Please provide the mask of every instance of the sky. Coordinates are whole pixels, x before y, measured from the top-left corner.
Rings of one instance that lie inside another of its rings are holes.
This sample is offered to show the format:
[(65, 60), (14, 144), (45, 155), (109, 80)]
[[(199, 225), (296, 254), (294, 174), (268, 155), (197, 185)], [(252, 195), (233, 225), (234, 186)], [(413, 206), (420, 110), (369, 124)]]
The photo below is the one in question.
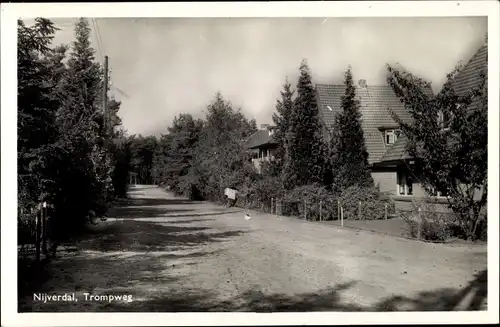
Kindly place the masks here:
[[(190, 113), (197, 117), (203, 117), (203, 111), (218, 91), (236, 107), (241, 108), (248, 118), (255, 118), (258, 124), (271, 123), (275, 105), (286, 76), (295, 85), (301, 59), (306, 58), (311, 69), (313, 83), (342, 84), (344, 71), (351, 65), (355, 80), (365, 79), (369, 85), (386, 85), (386, 63), (399, 63), (412, 72), (432, 83), (435, 92), (439, 91), (446, 77), (459, 61), (466, 63), (484, 42), (487, 29), (487, 19), (479, 17), (415, 18), (392, 18), (99, 18), (89, 20), (92, 31), (92, 42), (99, 62), (105, 54), (109, 57), (112, 85), (111, 95), (122, 102), (119, 114), (128, 133), (148, 135), (164, 133), (174, 117), (181, 113)], [(68, 43), (74, 41), (74, 24), (77, 18), (58, 18), (53, 20), (59, 29), (53, 44)]]

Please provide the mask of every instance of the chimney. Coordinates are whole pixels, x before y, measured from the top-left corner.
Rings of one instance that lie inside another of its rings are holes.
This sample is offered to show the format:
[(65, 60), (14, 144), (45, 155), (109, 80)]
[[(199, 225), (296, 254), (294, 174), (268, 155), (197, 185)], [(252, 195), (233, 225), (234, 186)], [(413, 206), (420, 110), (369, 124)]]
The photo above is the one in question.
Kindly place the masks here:
[(364, 88), (368, 87), (367, 86), (366, 80), (362, 79), (360, 79), (358, 83), (359, 87)]
[(260, 129), (263, 130), (268, 130), (270, 126), (270, 124), (261, 124)]

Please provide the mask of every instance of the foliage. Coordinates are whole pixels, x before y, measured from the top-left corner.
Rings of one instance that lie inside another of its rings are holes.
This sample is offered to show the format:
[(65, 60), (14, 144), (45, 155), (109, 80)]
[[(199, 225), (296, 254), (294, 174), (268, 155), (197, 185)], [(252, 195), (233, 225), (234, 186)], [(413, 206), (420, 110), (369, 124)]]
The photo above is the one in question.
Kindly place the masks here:
[[(412, 200), (412, 210), (400, 212), (400, 217), (406, 222), (405, 233), (410, 237), (427, 241), (447, 241), (452, 238), (466, 239), (467, 233), (462, 229), (456, 214), (439, 208), (432, 198), (428, 197), (423, 200)], [(487, 220), (484, 210), (481, 214), (481, 219), (477, 229), (477, 235), (476, 239), (486, 240), (487, 225), (486, 224)]]
[(353, 81), (353, 79), (350, 67), (345, 74), (345, 83), (346, 89), (341, 102), (342, 108), (342, 112), (336, 115), (331, 137), (330, 146), (330, 162), (333, 175), (333, 188), (338, 192), (345, 190), (352, 186), (357, 185), (363, 187), (369, 187), (373, 186), (373, 180), (369, 169), (368, 158), (368, 153), (366, 149), (363, 130), (361, 124), (361, 115), (359, 107), (359, 102), (356, 98), (356, 90)]
[(337, 200), (334, 194), (325, 187), (319, 184), (310, 184), (295, 188), (289, 191), (286, 191), (280, 202), (282, 209), (282, 213), (285, 215), (294, 215), (302, 218), (306, 217), (309, 220), (319, 220), (321, 215), (321, 220), (333, 220), (337, 215)]
[[(102, 101), (103, 73), (99, 64), (95, 62), (93, 49), (90, 44), (90, 29), (86, 19), (79, 19), (75, 26), (75, 38), (68, 59), (66, 54), (69, 47), (63, 45), (52, 47), (51, 43), (56, 29), (51, 21), (37, 17), (33, 26), (26, 26), (23, 21), (18, 21), (18, 159), (19, 202), (20, 216), (33, 215), (33, 210), (39, 202), (46, 201), (54, 205), (52, 220), (55, 234), (51, 237), (68, 237), (73, 232), (80, 231), (86, 222), (90, 213), (104, 215), (108, 205), (114, 195), (112, 178), (115, 166), (110, 149), (104, 148), (102, 140), (104, 135), (115, 136), (103, 130)], [(121, 123), (117, 115), (120, 104), (112, 99), (109, 107), (110, 129), (114, 129)]]
[(167, 129), (168, 133), (160, 138), (154, 151), (152, 173), (163, 182), (169, 185), (174, 192), (196, 199), (203, 199), (215, 201), (221, 201), (225, 198), (223, 192), (226, 187), (240, 189), (254, 181), (256, 174), (244, 144), (244, 140), (257, 130), (255, 120), (247, 120), (240, 109), (234, 109), (230, 103), (224, 100), (221, 94), (217, 93), (214, 100), (207, 107), (207, 113), (205, 120), (195, 119), (190, 114), (182, 114), (175, 118), (173, 124)]
[(161, 150), (155, 154), (160, 157), (155, 158), (158, 164), (165, 165), (162, 170), (163, 176), (163, 181), (170, 185), (175, 192), (180, 178), (188, 174), (192, 164), (193, 156), (193, 152), (200, 137), (203, 126), (203, 121), (194, 119), (190, 114), (182, 114), (174, 118), (172, 126), (168, 128), (168, 139), (164, 136), (161, 140), (163, 148), (168, 147), (168, 154)]
[(394, 213), (394, 203), (388, 195), (381, 193), (377, 187), (366, 187), (358, 185), (354, 185), (343, 190), (339, 198), (344, 214), (344, 219), (371, 220), (385, 219), (386, 207), (387, 205), (387, 215)]
[(285, 158), (285, 150), (286, 136), (288, 129), (290, 119), (290, 115), (293, 109), (293, 100), (294, 92), (291, 85), (287, 79), (286, 79), (281, 92), (281, 99), (277, 101), (276, 107), (276, 111), (273, 115), (272, 118), (275, 125), (274, 132), (274, 137), (278, 144), (277, 150), (275, 156), (275, 163), (280, 171)]
[(112, 155), (113, 165), (114, 167), (112, 175), (112, 181), (114, 192), (117, 197), (124, 198), (127, 196), (128, 187), (127, 186), (129, 182), (129, 173), (131, 170), (131, 160), (130, 141), (125, 135), (123, 131), (118, 131), (112, 141), (109, 147), (109, 150)]
[(154, 158), (154, 154), (157, 150), (158, 146), (157, 145), (158, 142), (155, 136), (147, 136), (145, 137), (141, 135), (137, 136), (135, 135), (129, 136), (131, 159), (131, 172), (137, 174), (137, 182), (140, 184), (149, 184), (153, 183), (152, 175), (154, 170), (153, 166)]
[[(52, 77), (51, 67), (55, 69), (54, 65), (58, 63), (49, 47), (57, 29), (48, 19), (37, 18), (34, 25), (30, 27), (26, 26), (23, 21), (18, 20), (18, 160), (18, 177), (20, 193), (18, 194), (19, 206), (26, 211), (30, 211), (30, 206), (42, 199), (51, 190), (50, 171), (47, 166), (48, 149), (44, 146), (55, 141), (57, 134), (57, 129), (54, 122), (55, 112), (57, 108), (57, 101), (53, 95), (57, 85), (57, 76)], [(49, 62), (55, 64), (48, 66)]]
[[(416, 77), (408, 72), (388, 66), (388, 81), (411, 115), (413, 122), (403, 123), (396, 114), (394, 118), (399, 124), (403, 133), (408, 138), (407, 150), (410, 155), (418, 159), (418, 163), (414, 168), (414, 174), (421, 177), (420, 181), (428, 194), (433, 194), (436, 190), (448, 194), (449, 206), (459, 218), (458, 222), (469, 239), (476, 239), (480, 213), (487, 201), (487, 76), (485, 71), (477, 72), (480, 81), (464, 94), (458, 94), (454, 88), (453, 81), (460, 72), (460, 66), (448, 75), (448, 79), (443, 88), (435, 97), (427, 96), (424, 89), (430, 87), (430, 83)], [(449, 129), (443, 129), (439, 119), (440, 113), (450, 118)]]
[(275, 199), (282, 197), (283, 193), (281, 180), (278, 176), (268, 175), (267, 176), (258, 178), (252, 183), (244, 185), (238, 196), (237, 203), (238, 206), (242, 206), (247, 208), (260, 209), (262, 205), (266, 211), (270, 211), (271, 205), (271, 199), (277, 200)]
[(304, 59), (300, 66), (300, 76), (297, 85), (297, 96), (294, 101), (293, 108), (289, 115), (289, 125), (286, 135), (285, 158), (283, 168), (282, 177), (285, 189), (291, 189), (297, 186), (306, 185), (312, 183), (323, 183), (325, 175), (325, 149), (322, 132), (323, 130), (319, 118), (319, 110), (317, 102), (316, 95), (311, 79), (311, 73), (306, 61)]

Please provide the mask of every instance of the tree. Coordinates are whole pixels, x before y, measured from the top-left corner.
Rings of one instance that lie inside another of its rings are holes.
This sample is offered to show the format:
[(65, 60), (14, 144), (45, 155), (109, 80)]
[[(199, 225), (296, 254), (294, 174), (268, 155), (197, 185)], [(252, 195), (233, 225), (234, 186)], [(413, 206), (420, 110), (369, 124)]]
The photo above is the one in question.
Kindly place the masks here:
[(353, 81), (353, 79), (350, 67), (345, 74), (345, 82), (346, 89), (341, 101), (342, 111), (336, 115), (334, 124), (330, 140), (330, 161), (333, 174), (333, 189), (339, 193), (352, 186), (370, 187), (374, 185), (369, 168), (368, 159), (368, 153), (366, 149), (363, 130), (361, 124), (361, 114), (359, 108), (359, 102), (356, 98), (356, 90)]
[(290, 189), (296, 186), (300, 186), (315, 183), (323, 184), (325, 175), (325, 149), (323, 139), (322, 130), (319, 118), (319, 110), (314, 89), (312, 84), (310, 71), (306, 61), (304, 59), (300, 66), (300, 76), (297, 85), (297, 96), (294, 102), (293, 109), (290, 113), (289, 120), (289, 125), (286, 136), (285, 157), (282, 175), (285, 189)]
[[(164, 157), (163, 163), (165, 166), (163, 172), (168, 182), (175, 190), (181, 176), (187, 175), (192, 165), (193, 156), (193, 152), (199, 140), (203, 126), (203, 123), (200, 119), (196, 120), (189, 114), (180, 114), (179, 116), (175, 117), (172, 126), (168, 128), (168, 152), (160, 154)], [(163, 141), (167, 141), (165, 137)]]
[(60, 104), (56, 117), (59, 138), (54, 146), (60, 151), (56, 161), (58, 173), (55, 180), (60, 189), (60, 193), (55, 201), (58, 208), (57, 217), (61, 230), (65, 232), (70, 229), (81, 227), (92, 211), (97, 215), (104, 215), (113, 195), (112, 173), (113, 169), (112, 159), (108, 150), (103, 148), (101, 144), (103, 115), (102, 110), (102, 94), (103, 76), (101, 67), (95, 60), (94, 51), (90, 43), (90, 29), (87, 19), (80, 18), (75, 26), (75, 40), (72, 45), (66, 71), (62, 78), (58, 91), (58, 96)]
[(293, 109), (293, 97), (294, 93), (289, 82), (287, 77), (283, 86), (283, 90), (281, 92), (281, 99), (277, 101), (276, 108), (276, 113), (273, 113), (272, 117), (275, 125), (274, 137), (278, 144), (278, 148), (275, 157), (276, 165), (280, 168), (282, 167), (285, 157), (285, 150), (286, 136), (290, 120), (290, 115)]
[(18, 75), (18, 170), (19, 192), (19, 208), (28, 209), (38, 201), (44, 200), (54, 187), (52, 177), (53, 171), (50, 166), (50, 160), (52, 149), (47, 146), (57, 139), (57, 129), (54, 123), (58, 102), (54, 95), (59, 81), (60, 75), (61, 58), (57, 56), (58, 51), (54, 52), (50, 47), (52, 40), (57, 29), (51, 21), (43, 18), (36, 18), (34, 26), (26, 26), (23, 21), (18, 20), (18, 49), (17, 53)]
[(219, 200), (223, 199), (223, 191), (225, 187), (239, 188), (251, 179), (254, 172), (249, 155), (244, 146), (244, 140), (255, 131), (255, 124), (245, 118), (240, 109), (234, 109), (230, 103), (224, 100), (221, 94), (217, 93), (213, 102), (208, 105), (206, 120), (200, 139), (197, 144), (192, 168), (186, 179), (194, 183), (204, 199)]
[(157, 146), (157, 140), (155, 136), (149, 136), (143, 137), (141, 134), (137, 137), (134, 135), (130, 137), (131, 165), (131, 170), (137, 174), (139, 184), (140, 183), (152, 183), (153, 159)]
[[(407, 138), (407, 150), (410, 155), (418, 160), (412, 172), (417, 176), (428, 194), (432, 195), (437, 191), (447, 194), (448, 205), (456, 215), (460, 225), (469, 239), (476, 239), (481, 210), (487, 204), (487, 76), (485, 71), (476, 72), (479, 76), (479, 83), (464, 94), (460, 94), (454, 89), (453, 82), (461, 70), (459, 66), (447, 76), (447, 81), (440, 92), (434, 97), (427, 95), (424, 90), (430, 87), (429, 83), (404, 70), (388, 66), (388, 82), (411, 114), (412, 122), (404, 123), (397, 115), (393, 114), (394, 118), (399, 124), (403, 133)], [(442, 129), (439, 112), (451, 118), (449, 129)]]
[(169, 156), (171, 152), (171, 136), (167, 134), (162, 134), (158, 139), (157, 146), (153, 155), (153, 161), (151, 175), (154, 180), (161, 184), (169, 184), (168, 167), (167, 161)]

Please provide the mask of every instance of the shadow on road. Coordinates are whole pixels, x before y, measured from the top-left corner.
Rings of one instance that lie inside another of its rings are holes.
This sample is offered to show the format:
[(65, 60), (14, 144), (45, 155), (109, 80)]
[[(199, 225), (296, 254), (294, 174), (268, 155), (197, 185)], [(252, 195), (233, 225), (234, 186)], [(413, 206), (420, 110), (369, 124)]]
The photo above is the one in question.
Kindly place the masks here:
[(204, 202), (198, 201), (194, 201), (186, 199), (174, 198), (176, 199), (153, 198), (127, 198), (129, 199), (124, 199), (117, 202), (118, 207), (119, 206), (156, 206), (179, 205), (193, 205), (198, 204)]
[(127, 206), (125, 207), (119, 207), (110, 209), (107, 216), (113, 218), (133, 218), (137, 219), (144, 218), (150, 218), (181, 214), (195, 211), (192, 209), (170, 209), (158, 207), (148, 207), (144, 206), (132, 207)]
[(177, 226), (171, 226), (169, 222), (163, 224), (152, 222), (132, 220), (121, 220), (107, 223), (107, 226), (102, 230), (95, 231), (81, 239), (76, 241), (76, 247), (81, 250), (89, 250), (106, 252), (109, 251), (165, 251), (203, 245), (208, 243), (221, 242), (229, 238), (242, 235), (244, 231), (210, 232), (211, 228), (203, 227)]
[(257, 288), (245, 292), (238, 297), (228, 301), (214, 302), (213, 295), (192, 290), (184, 294), (177, 294), (161, 299), (157, 298), (137, 303), (133, 306), (124, 307), (119, 304), (115, 304), (112, 309), (116, 311), (158, 311), (165, 310), (169, 312), (230, 311), (259, 312), (299, 312), (322, 311), (351, 312), (376, 312), (399, 311), (468, 311), (487, 310), (480, 305), (487, 297), (486, 270), (478, 274), (475, 279), (462, 289), (439, 289), (428, 292), (422, 292), (413, 297), (394, 296), (383, 300), (373, 306), (364, 306), (348, 301), (349, 297), (343, 297), (342, 293), (346, 290), (355, 286), (355, 282), (340, 284), (335, 287), (312, 293), (297, 294), (292, 296), (283, 294), (265, 294)]
[[(62, 294), (66, 292), (98, 292), (106, 289), (116, 293), (126, 293), (137, 292), (142, 294), (165, 287), (176, 282), (180, 275), (172, 276), (171, 271), (195, 264), (200, 258), (215, 253), (200, 250), (200, 246), (210, 243), (221, 242), (243, 234), (243, 231), (217, 232), (205, 227), (175, 226), (143, 221), (125, 220), (106, 223), (101, 228), (75, 239), (70, 243), (62, 246), (73, 246), (79, 251), (72, 253), (61, 253), (42, 270), (33, 271), (26, 265), (18, 265), (18, 296), (20, 312), (41, 311), (47, 312), (66, 311), (91, 311), (108, 310), (109, 305), (87, 303), (89, 307), (76, 306), (72, 303), (59, 303), (38, 305), (37, 309), (33, 309), (33, 292), (52, 294)], [(126, 307), (133, 305), (129, 303)], [(170, 264), (175, 262), (175, 266)]]
[(468, 285), (462, 289), (439, 289), (428, 292), (422, 292), (413, 297), (394, 296), (383, 300), (372, 306), (364, 306), (352, 301), (350, 297), (343, 296), (343, 292), (356, 286), (355, 282), (344, 283), (321, 291), (298, 294), (292, 296), (284, 294), (266, 294), (260, 290), (258, 286), (241, 294), (237, 297), (226, 301), (215, 301), (215, 295), (209, 292), (192, 288), (186, 290), (169, 292), (168, 296), (162, 297), (154, 297), (145, 301), (139, 301), (129, 304), (115, 302), (106, 306), (102, 311), (115, 312), (229, 312), (310, 312), (316, 311), (355, 312), (419, 311), (468, 311), (487, 310), (479, 304), (486, 299), (487, 284), (485, 278), (487, 272), (483, 271)]

